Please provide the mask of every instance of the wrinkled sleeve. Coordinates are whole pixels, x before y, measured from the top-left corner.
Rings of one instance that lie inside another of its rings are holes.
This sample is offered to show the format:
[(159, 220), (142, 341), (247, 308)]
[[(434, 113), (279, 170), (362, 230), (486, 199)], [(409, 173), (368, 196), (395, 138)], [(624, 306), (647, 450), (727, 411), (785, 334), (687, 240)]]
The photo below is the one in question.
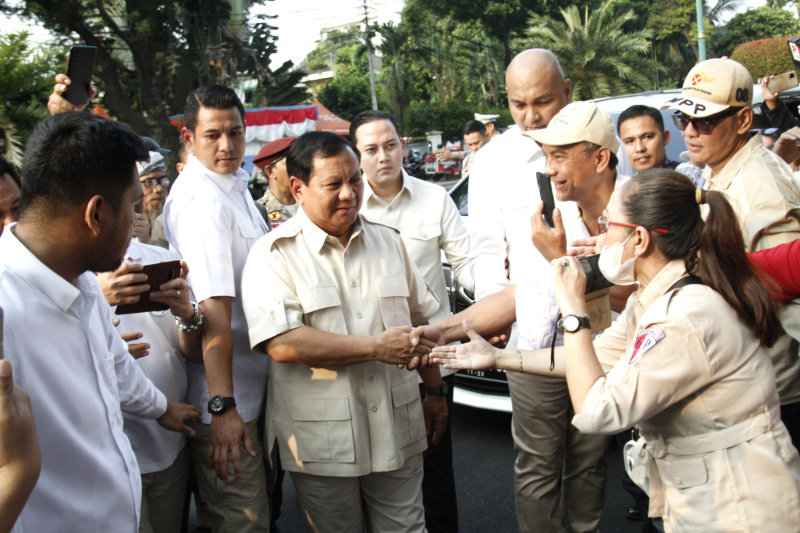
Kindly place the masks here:
[[(181, 209), (169, 222), (176, 224), (175, 233), (179, 238), (178, 247), (183, 258), (190, 267), (189, 282), (198, 301), (220, 296), (235, 297), (236, 293), (232, 250), (233, 231), (239, 231), (232, 212), (217, 199), (206, 195), (196, 195), (191, 203), (191, 209)], [(211, 234), (215, 238), (207, 238)]]
[(97, 308), (103, 315), (109, 349), (109, 356), (113, 358), (121, 409), (126, 412), (143, 418), (152, 419), (158, 418), (167, 411), (167, 398), (157, 388), (144, 373), (129, 352), (127, 345), (113, 325), (110, 309), (102, 297), (102, 291), (99, 296)]
[(613, 321), (611, 325), (600, 333), (593, 343), (596, 355), (605, 373), (607, 373), (615, 366), (626, 351), (628, 323), (628, 310), (626, 309)]
[[(468, 203), (471, 217), (481, 222), (472, 225), (473, 230), (470, 243), (469, 264), (472, 277), (475, 282), (475, 295), (477, 299), (499, 291), (506, 287), (508, 283), (504, 262), (507, 257), (507, 243), (500, 202), (496, 195), (496, 170), (492, 165), (492, 158), (487, 156), (488, 149), (477, 152), (471, 169), (468, 196)], [(508, 195), (508, 190), (502, 192)]]
[(474, 291), (474, 282), (468, 264), (468, 257), (470, 245), (469, 234), (453, 200), (449, 195), (443, 195), (443, 202), (442, 231), (439, 244), (452, 268), (460, 285), (470, 292)]
[(635, 348), (616, 364), (607, 375), (598, 379), (589, 391), (580, 414), (573, 417), (573, 424), (583, 433), (590, 433), (611, 435), (620, 432), (648, 419), (710, 383), (712, 379), (712, 370), (701, 338), (688, 322), (680, 318), (665, 317), (663, 321), (654, 321), (648, 328), (655, 326), (663, 331), (665, 336), (637, 359)]
[(304, 325), (302, 309), (294, 280), (290, 272), (287, 259), (274, 244), (271, 248), (267, 238), (261, 238), (250, 251), (242, 276), (242, 301), (249, 332), (250, 344), (253, 349), (260, 344), (281, 334)]

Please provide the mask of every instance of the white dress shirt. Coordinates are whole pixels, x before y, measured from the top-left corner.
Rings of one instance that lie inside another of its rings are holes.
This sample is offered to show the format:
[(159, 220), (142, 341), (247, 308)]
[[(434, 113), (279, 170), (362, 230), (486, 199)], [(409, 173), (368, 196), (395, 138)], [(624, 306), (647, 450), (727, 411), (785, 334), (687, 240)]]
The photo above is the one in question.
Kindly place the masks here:
[(14, 236), (15, 224), (6, 228), (0, 239), (0, 306), (4, 311), (5, 357), (13, 362), (16, 382), (27, 390), (30, 396), (42, 453), (41, 475), (13, 531), (33, 533), (61, 531), (134, 532), (138, 530), (141, 495), (140, 473), (133, 450), (123, 431), (122, 410), (148, 418), (160, 417), (166, 410), (167, 400), (147, 378), (129, 354), (127, 347), (112, 324), (110, 311), (93, 273), (85, 272), (72, 284), (44, 265)]
[[(518, 334), (517, 349), (532, 350), (550, 347), (555, 331), (555, 326), (559, 313), (554, 294), (554, 278), (553, 267), (548, 262), (547, 267), (533, 273), (525, 272), (521, 274), (515, 292)], [(591, 235), (585, 224), (577, 204), (573, 202), (565, 202), (561, 207), (567, 242), (590, 237)], [(615, 187), (619, 188), (631, 177), (617, 172)], [(556, 345), (564, 344), (560, 334)]]
[[(189, 281), (199, 302), (212, 297), (232, 297), (231, 322), (233, 341), (233, 383), (238, 412), (245, 422), (254, 420), (261, 415), (268, 373), (268, 358), (250, 351), (247, 327), (241, 300), (241, 274), (250, 249), (260, 237), (267, 233), (266, 224), (247, 190), (248, 174), (239, 168), (236, 175), (215, 173), (205, 167), (191, 154), (187, 164), (171, 189), (164, 208), (165, 233), (172, 249), (177, 251), (190, 267)], [(189, 380), (187, 402), (203, 411), (203, 423), (210, 424), (211, 416), (207, 411), (209, 396), (204, 366), (187, 362)]]
[[(366, 180), (361, 214), (391, 226), (398, 230), (410, 256), (439, 301), (439, 310), (430, 320), (432, 323), (452, 315), (442, 266), (440, 250), (444, 252), (460, 284), (470, 292), (474, 290), (474, 285), (468, 266), (469, 236), (465, 225), (452, 199), (443, 187), (410, 176), (402, 169), (403, 188), (389, 204), (374, 193)], [(441, 376), (453, 374), (458, 370), (440, 367)]]
[[(135, 360), (140, 368), (167, 399), (181, 403), (185, 401), (187, 389), (186, 367), (179, 346), (179, 331), (174, 317), (170, 311), (161, 311), (116, 315), (120, 322), (117, 328), (120, 333), (140, 332), (144, 336), (135, 342), (150, 344), (149, 355)], [(171, 466), (186, 442), (185, 436), (181, 433), (165, 429), (155, 421), (123, 413), (125, 432), (135, 453), (142, 474), (158, 472)], [(175, 252), (156, 246), (139, 243), (132, 239), (126, 254), (128, 259), (146, 265), (179, 259)]]

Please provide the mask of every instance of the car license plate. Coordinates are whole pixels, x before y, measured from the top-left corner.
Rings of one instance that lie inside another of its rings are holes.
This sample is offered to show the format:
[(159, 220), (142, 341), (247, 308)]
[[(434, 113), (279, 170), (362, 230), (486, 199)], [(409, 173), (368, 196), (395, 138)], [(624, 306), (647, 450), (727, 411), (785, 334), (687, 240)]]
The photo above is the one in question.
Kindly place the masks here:
[(462, 370), (458, 371), (463, 375), (470, 376), (477, 378), (494, 380), (503, 382), (507, 381), (505, 370), (491, 369), (486, 370)]

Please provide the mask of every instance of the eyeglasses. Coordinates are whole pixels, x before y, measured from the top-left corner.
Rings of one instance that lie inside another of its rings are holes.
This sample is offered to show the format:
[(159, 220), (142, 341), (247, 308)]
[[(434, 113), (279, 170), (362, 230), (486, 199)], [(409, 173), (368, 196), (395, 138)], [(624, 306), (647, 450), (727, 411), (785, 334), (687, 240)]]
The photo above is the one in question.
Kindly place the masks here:
[(139, 181), (144, 185), (149, 188), (154, 188), (160, 184), (163, 188), (167, 188), (169, 186), (170, 182), (169, 178), (164, 177), (160, 178), (149, 178)]
[[(609, 221), (605, 216), (599, 216), (598, 219), (598, 229), (600, 233), (605, 233), (607, 230), (609, 225), (613, 225), (631, 228), (643, 227), (643, 226), (635, 224), (620, 222)], [(650, 231), (668, 235), (669, 231), (665, 229), (657, 228), (652, 229), (644, 228)]]
[(715, 124), (724, 118), (731, 116), (737, 113), (744, 108), (738, 107), (732, 107), (727, 110), (711, 117), (703, 118), (693, 118), (686, 115), (680, 111), (676, 111), (672, 116), (674, 122), (677, 128), (684, 131), (690, 123), (699, 134), (707, 134), (711, 131), (711, 126)]

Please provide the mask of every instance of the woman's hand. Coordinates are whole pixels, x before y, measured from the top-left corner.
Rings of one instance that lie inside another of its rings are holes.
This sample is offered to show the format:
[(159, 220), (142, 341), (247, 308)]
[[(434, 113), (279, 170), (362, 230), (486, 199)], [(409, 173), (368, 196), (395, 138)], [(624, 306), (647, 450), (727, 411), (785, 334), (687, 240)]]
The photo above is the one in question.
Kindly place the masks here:
[(566, 256), (551, 262), (555, 272), (554, 281), (555, 294), (556, 302), (560, 309), (563, 315), (572, 314), (584, 314), (586, 309), (585, 298), (586, 277), (583, 268), (575, 257)]
[(461, 323), (465, 332), (472, 341), (467, 344), (438, 346), (433, 349), (430, 355), (431, 361), (436, 364), (442, 364), (445, 368), (454, 369), (463, 369), (480, 370), (494, 368), (496, 359), (496, 349), (473, 330), (472, 330), (466, 320)]

